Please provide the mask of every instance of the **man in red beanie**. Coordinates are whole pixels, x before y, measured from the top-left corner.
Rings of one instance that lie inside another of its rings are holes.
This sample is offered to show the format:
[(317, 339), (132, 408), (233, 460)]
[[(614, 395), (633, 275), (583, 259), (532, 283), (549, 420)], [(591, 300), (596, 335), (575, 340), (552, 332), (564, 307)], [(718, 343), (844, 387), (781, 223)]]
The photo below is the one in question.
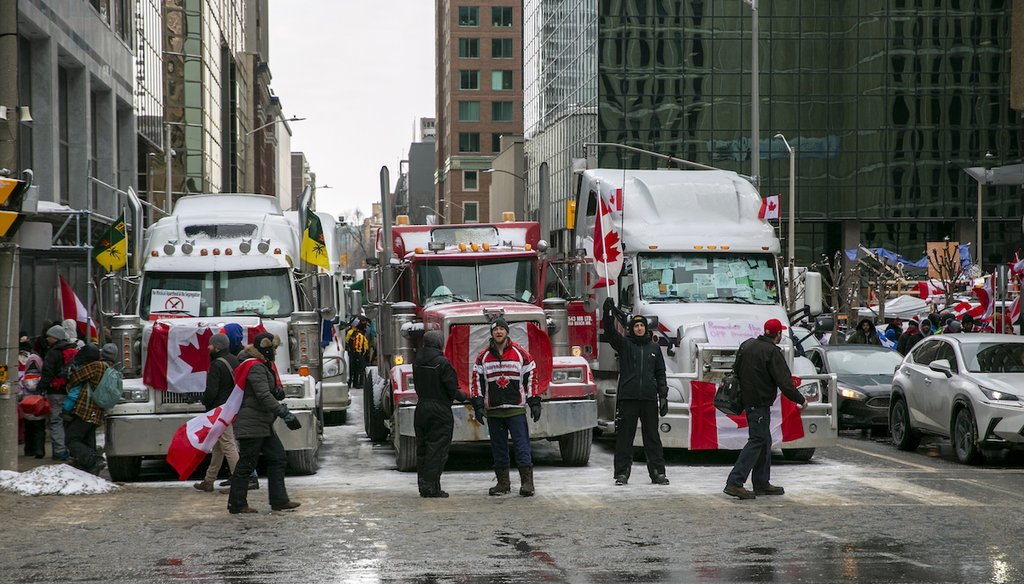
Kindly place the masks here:
[[(758, 495), (784, 495), (784, 489), (770, 484), (772, 438), (770, 417), (772, 404), (776, 401), (778, 390), (802, 409), (806, 406), (806, 399), (793, 385), (791, 372), (778, 346), (786, 327), (777, 319), (771, 319), (764, 323), (764, 333), (758, 337), (746, 340), (739, 347), (734, 365), (739, 381), (745, 413), (748, 424), (748, 439), (728, 477), (724, 493), (742, 499), (753, 499)], [(753, 491), (747, 490), (744, 485), (752, 470)]]

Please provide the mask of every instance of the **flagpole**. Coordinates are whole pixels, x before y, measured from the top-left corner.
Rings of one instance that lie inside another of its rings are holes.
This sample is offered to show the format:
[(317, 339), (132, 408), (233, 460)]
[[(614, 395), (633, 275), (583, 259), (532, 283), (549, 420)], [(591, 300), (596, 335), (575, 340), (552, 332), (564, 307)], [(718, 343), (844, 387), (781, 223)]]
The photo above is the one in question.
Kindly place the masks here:
[[(87, 277), (86, 306), (85, 341), (88, 343), (92, 341), (89, 334), (90, 332), (91, 312), (93, 292), (92, 251), (92, 223), (93, 219), (91, 210), (89, 213), (87, 223), (87, 238), (85, 248), (85, 253)], [(97, 339), (102, 347), (104, 339), (101, 327), (98, 327), (97, 333), (98, 337)]]

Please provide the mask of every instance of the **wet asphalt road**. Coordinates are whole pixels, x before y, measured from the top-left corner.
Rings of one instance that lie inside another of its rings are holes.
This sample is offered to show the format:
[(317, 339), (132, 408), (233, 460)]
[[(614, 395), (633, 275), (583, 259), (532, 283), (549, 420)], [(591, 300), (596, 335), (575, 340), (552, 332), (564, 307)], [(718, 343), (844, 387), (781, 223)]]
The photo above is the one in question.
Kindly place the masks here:
[(416, 494), (415, 475), (396, 472), (390, 447), (369, 444), (361, 432), (361, 413), (352, 411), (347, 425), (328, 429), (320, 474), (288, 478), (289, 493), (303, 505), (295, 512), (270, 512), (265, 485), (249, 497), (259, 515), (227, 515), (225, 493), (201, 493), (174, 479), (161, 464), (148, 466), (145, 481), (102, 496), (27, 498), (0, 492), (0, 504), (7, 543), (0, 552), (0, 582), (413, 582), (417, 583), (620, 582), (1024, 582), (1024, 512), (1020, 503), (1024, 477), (1024, 456), (1002, 456), (977, 469), (958, 465), (947, 443), (927, 444), (914, 453), (900, 453), (885, 440), (845, 434), (838, 447), (818, 452), (809, 464), (774, 460), (773, 482), (787, 487), (787, 495), (740, 502), (720, 493), (735, 455), (674, 452), (669, 455), (670, 487), (651, 486), (642, 463), (634, 463), (632, 483), (620, 488), (611, 484), (611, 445), (597, 441), (588, 468), (561, 467), (556, 446), (535, 444), (537, 497), (488, 497), (485, 490), (494, 483), (487, 449), (465, 446), (454, 451), (443, 483), (451, 499), (420, 499)]

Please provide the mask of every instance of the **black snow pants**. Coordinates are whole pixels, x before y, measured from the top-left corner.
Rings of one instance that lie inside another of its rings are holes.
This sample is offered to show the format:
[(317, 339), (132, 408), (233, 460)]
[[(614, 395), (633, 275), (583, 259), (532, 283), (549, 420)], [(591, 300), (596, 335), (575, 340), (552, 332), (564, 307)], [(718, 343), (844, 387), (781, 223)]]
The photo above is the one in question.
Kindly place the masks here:
[(448, 456), (453, 434), (453, 416), (450, 403), (434, 400), (421, 400), (416, 405), (414, 415), (414, 425), (416, 444), (418, 487), (420, 492), (432, 494), (441, 491), (440, 481)]
[(614, 475), (629, 477), (633, 458), (633, 444), (639, 420), (641, 426), (642, 440), (647, 461), (648, 472), (652, 479), (659, 474), (665, 474), (665, 465), (662, 445), (659, 433), (658, 402), (653, 400), (618, 400), (616, 406), (616, 445), (614, 459)]

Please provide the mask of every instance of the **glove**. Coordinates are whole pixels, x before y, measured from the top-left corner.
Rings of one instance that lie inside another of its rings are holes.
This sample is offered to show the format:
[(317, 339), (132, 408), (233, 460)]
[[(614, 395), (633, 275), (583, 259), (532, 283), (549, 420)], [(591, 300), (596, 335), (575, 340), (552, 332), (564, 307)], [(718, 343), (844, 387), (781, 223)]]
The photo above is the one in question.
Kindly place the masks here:
[(659, 408), (659, 415), (664, 418), (668, 412), (668, 399), (662, 396), (659, 400), (660, 407)]
[(293, 413), (289, 412), (283, 419), (286, 426), (292, 431), (300, 429), (302, 426), (300, 421), (296, 417)]
[(463, 403), (469, 401), (469, 397), (463, 392), (461, 391), (457, 391), (455, 399), (456, 402)]
[(607, 297), (603, 305), (603, 310), (606, 314), (610, 312), (615, 308), (615, 302), (611, 297)]
[(478, 396), (473, 398), (470, 400), (474, 409), (474, 413), (476, 421), (480, 424), (485, 424), (485, 418), (484, 401), (483, 397)]
[(542, 407), (541, 400), (540, 396), (533, 396), (527, 399), (527, 405), (529, 406), (531, 417), (534, 422), (538, 422), (541, 416)]

